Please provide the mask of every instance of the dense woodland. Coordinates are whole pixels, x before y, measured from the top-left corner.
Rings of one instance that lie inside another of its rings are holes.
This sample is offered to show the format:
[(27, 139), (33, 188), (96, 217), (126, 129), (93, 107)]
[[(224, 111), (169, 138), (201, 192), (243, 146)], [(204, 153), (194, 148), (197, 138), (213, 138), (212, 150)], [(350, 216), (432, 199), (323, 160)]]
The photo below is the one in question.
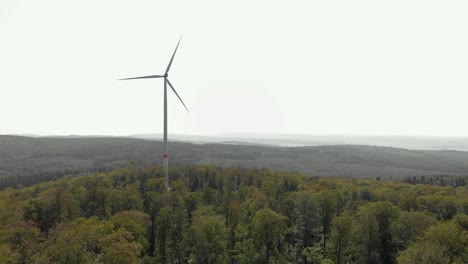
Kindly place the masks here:
[[(275, 170), (295, 171), (316, 176), (331, 177), (375, 178), (401, 180), (408, 177), (432, 177), (448, 175), (455, 176), (468, 176), (468, 152), (454, 151), (427, 151), (402, 149), (386, 147), (346, 145), (306, 147), (285, 147), (224, 144), (195, 144), (180, 142), (170, 142), (170, 150), (171, 164), (194, 164), (203, 165), (207, 164), (224, 167), (267, 168)], [(131, 163), (146, 167), (158, 164), (163, 153), (163, 145), (161, 141), (155, 141), (127, 138), (80, 137), (74, 138), (36, 138), (0, 135), (0, 190), (9, 187), (26, 186), (70, 175), (80, 175), (113, 170), (126, 167)]]
[(311, 177), (295, 173), (258, 169), (224, 168), (209, 166), (173, 166), (171, 170), (171, 191), (165, 190), (162, 167), (133, 168), (76, 177), (68, 177), (20, 189), (7, 189), (0, 192), (0, 263), (245, 263), (409, 263), (468, 263), (468, 190), (466, 186), (437, 186), (386, 181)]

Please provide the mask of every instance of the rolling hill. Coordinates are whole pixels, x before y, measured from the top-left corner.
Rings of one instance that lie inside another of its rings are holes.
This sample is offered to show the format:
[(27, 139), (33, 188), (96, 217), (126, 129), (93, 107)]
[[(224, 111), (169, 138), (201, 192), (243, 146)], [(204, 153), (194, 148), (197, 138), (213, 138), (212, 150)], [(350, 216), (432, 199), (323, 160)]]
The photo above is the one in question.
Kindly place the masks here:
[[(262, 145), (241, 144), (237, 142), (197, 144), (182, 142), (170, 142), (170, 163), (207, 164), (222, 166), (233, 166), (267, 168), (277, 170), (296, 171), (317, 176), (332, 176), (366, 178), (370, 177), (393, 178), (427, 175), (468, 175), (468, 152), (441, 150), (412, 150), (396, 148), (359, 145), (339, 145), (304, 147), (282, 147)], [(127, 166), (131, 164), (142, 165), (150, 165), (159, 164), (162, 156), (162, 142), (154, 140), (147, 140), (132, 138), (102, 137), (30, 137), (1, 135), (0, 140), (0, 177), (32, 177), (46, 174), (59, 176), (85, 173)]]

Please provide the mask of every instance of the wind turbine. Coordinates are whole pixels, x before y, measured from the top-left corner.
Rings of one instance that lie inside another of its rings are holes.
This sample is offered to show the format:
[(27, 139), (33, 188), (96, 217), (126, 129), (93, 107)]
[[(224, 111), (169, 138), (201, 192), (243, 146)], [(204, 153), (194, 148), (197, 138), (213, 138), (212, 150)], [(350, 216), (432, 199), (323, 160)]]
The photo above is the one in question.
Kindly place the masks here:
[(168, 84), (181, 102), (187, 111), (188, 113), (189, 111), (187, 107), (171, 83), (168, 78), (168, 74), (170, 69), (176, 53), (182, 37), (181, 36), (167, 67), (164, 75), (155, 75), (136, 77), (120, 79), (119, 80), (147, 79), (154, 78), (164, 78), (164, 146), (163, 163), (164, 171), (166, 179), (165, 185), (167, 189), (169, 189), (168, 164), (168, 151), (167, 130), (168, 132), (167, 125), (167, 86)]

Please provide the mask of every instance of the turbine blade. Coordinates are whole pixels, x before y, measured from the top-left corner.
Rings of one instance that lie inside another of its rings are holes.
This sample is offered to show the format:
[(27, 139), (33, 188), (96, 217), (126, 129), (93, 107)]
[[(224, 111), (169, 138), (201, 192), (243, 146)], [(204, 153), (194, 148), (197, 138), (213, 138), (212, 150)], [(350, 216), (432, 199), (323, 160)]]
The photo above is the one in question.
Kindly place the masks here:
[(173, 86), (170, 81), (166, 78), (166, 80), (169, 85), (172, 89), (173, 91), (179, 99), (187, 111), (187, 112), (191, 113), (190, 112), (185, 104), (181, 98), (178, 94)]
[(168, 73), (170, 69), (174, 58), (177, 51), (179, 45), (182, 38), (182, 36), (181, 36), (177, 45), (173, 54), (169, 63), (165, 72), (165, 74), (169, 74)]
[(156, 78), (162, 78), (165, 76), (159, 75), (151, 75), (149, 76), (134, 77), (130, 78), (118, 79), (121, 80), (125, 80), (140, 79)]

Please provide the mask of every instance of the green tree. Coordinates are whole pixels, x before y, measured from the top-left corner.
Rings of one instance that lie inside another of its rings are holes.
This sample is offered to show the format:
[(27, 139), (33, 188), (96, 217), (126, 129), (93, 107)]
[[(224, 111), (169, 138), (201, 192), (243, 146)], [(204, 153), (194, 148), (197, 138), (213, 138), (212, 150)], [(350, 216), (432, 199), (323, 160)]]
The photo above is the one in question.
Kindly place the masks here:
[(326, 248), (326, 242), (330, 233), (330, 228), (332, 223), (332, 219), (336, 210), (336, 206), (337, 200), (336, 194), (332, 191), (328, 190), (324, 190), (317, 195), (317, 202), (319, 209), (319, 214), (321, 221), (322, 227), (323, 247)]
[(285, 217), (275, 212), (268, 208), (266, 208), (258, 211), (253, 218), (251, 224), (251, 228), (252, 236), (254, 244), (259, 251), (263, 252), (264, 257), (263, 259), (263, 263), (269, 263), (270, 258), (277, 256), (280, 252), (279, 246), (283, 237), (286, 232)]
[(236, 243), (235, 248), (235, 252), (234, 259), (238, 262), (231, 261), (231, 263), (251, 264), (264, 263), (264, 257), (259, 254), (264, 253), (262, 252), (258, 252), (256, 249), (256, 245), (254, 244), (254, 240), (251, 238), (246, 238)]
[(332, 222), (331, 232), (330, 239), (332, 245), (330, 251), (336, 264), (342, 264), (345, 260), (345, 255), (349, 246), (351, 238), (353, 225), (353, 220), (350, 214), (345, 211), (341, 215), (334, 218)]
[(378, 223), (369, 205), (358, 207), (358, 211), (356, 213), (353, 226), (354, 227), (353, 234), (352, 244), (353, 258), (357, 260), (357, 263), (375, 264), (379, 263), (379, 230)]
[(420, 205), (420, 207), (432, 213), (437, 220), (450, 220), (457, 212), (458, 205), (454, 196), (440, 195), (427, 195), (418, 197), (418, 201)]
[(17, 254), (13, 253), (13, 252), (9, 245), (5, 243), (0, 243), (0, 264), (9, 264), (18, 263), (16, 260), (17, 256), (18, 258)]
[(147, 233), (150, 228), (150, 223), (148, 215), (140, 211), (133, 210), (131, 211), (123, 211), (119, 213), (112, 216), (109, 220), (114, 226), (114, 229), (117, 231), (123, 229), (131, 233), (132, 237), (141, 245), (142, 249), (146, 252), (149, 246), (148, 237)]
[(320, 222), (317, 213), (320, 209), (317, 205), (314, 193), (310, 191), (297, 191), (293, 196), (295, 209), (294, 210), (294, 220), (293, 222), (296, 229), (297, 247), (297, 251), (296, 256), (298, 257), (302, 256), (303, 262), (305, 262), (305, 258), (302, 254), (304, 249), (311, 246), (315, 243), (318, 238), (318, 233), (320, 233)]
[(306, 257), (307, 263), (314, 264), (333, 264), (333, 261), (328, 258), (324, 253), (324, 251), (322, 247), (318, 246), (314, 246), (312, 247), (308, 247), (304, 249), (302, 254)]
[(188, 236), (187, 243), (190, 248), (190, 259), (193, 263), (208, 264), (224, 263), (227, 262), (228, 256), (226, 251), (227, 237), (227, 233), (228, 231), (224, 224), (223, 217), (215, 214), (210, 207), (202, 207), (195, 211), (192, 227), (189, 231)]
[(143, 209), (143, 204), (140, 195), (139, 191), (135, 188), (124, 188), (120, 187), (118, 188), (113, 188), (108, 191), (108, 198), (106, 207), (110, 209), (110, 214), (114, 214), (120, 212), (120, 211), (139, 210)]
[(468, 259), (468, 253), (466, 249), (468, 248), (468, 233), (460, 228), (453, 220), (448, 222), (439, 222), (429, 228), (423, 236), (401, 253), (398, 259), (398, 263), (406, 264), (407, 263), (417, 264), (428, 263), (467, 263)]
[(124, 229), (120, 229), (118, 230), (106, 235), (100, 239), (99, 244), (102, 254), (102, 262), (106, 264), (134, 264), (139, 263), (139, 256), (142, 249), (142, 245), (133, 239), (132, 234)]
[(183, 257), (182, 243), (188, 224), (186, 211), (183, 207), (180, 197), (174, 193), (169, 193), (162, 197), (162, 203), (169, 205), (160, 209), (159, 214), (156, 219), (156, 249), (160, 263), (166, 263), (171, 262), (182, 263)]
[(452, 263), (449, 258), (438, 245), (429, 241), (421, 241), (411, 245), (404, 251), (399, 255), (397, 259), (399, 264), (448, 264)]
[(113, 225), (107, 221), (101, 221), (96, 217), (92, 217), (87, 219), (83, 218), (76, 218), (73, 222), (69, 223), (60, 224), (50, 232), (45, 244), (46, 250), (43, 251), (39, 263), (68, 263), (72, 264), (87, 263), (92, 263), (98, 260), (101, 252), (100, 240), (107, 235), (113, 233)]
[(391, 264), (395, 262), (396, 251), (396, 247), (393, 240), (392, 235), (390, 231), (390, 227), (393, 221), (399, 217), (399, 208), (393, 205), (389, 202), (376, 202), (369, 205), (374, 214), (378, 224), (379, 246), (380, 263), (385, 264)]
[(437, 221), (431, 216), (424, 212), (401, 212), (399, 218), (391, 224), (390, 231), (394, 240), (397, 251), (400, 251), (405, 249), (421, 235), (432, 225)]
[(239, 233), (238, 227), (240, 223), (241, 215), (240, 205), (239, 201), (231, 201), (229, 205), (227, 222), (229, 230), (227, 245), (228, 250), (228, 254), (229, 254), (231, 259), (231, 263), (234, 263), (234, 254), (235, 246), (237, 241), (236, 237), (236, 233)]
[(15, 222), (15, 226), (7, 226), (5, 231), (6, 233), (6, 241), (9, 245), (9, 247), (4, 246), (3, 249), (4, 251), (13, 253), (10, 255), (5, 255), (5, 260), (8, 256), (11, 259), (15, 259), (15, 263), (31, 263), (38, 257), (38, 253), (41, 249), (41, 243), (44, 239), (44, 238), (39, 229), (34, 226), (31, 222), (22, 222), (16, 223)]

